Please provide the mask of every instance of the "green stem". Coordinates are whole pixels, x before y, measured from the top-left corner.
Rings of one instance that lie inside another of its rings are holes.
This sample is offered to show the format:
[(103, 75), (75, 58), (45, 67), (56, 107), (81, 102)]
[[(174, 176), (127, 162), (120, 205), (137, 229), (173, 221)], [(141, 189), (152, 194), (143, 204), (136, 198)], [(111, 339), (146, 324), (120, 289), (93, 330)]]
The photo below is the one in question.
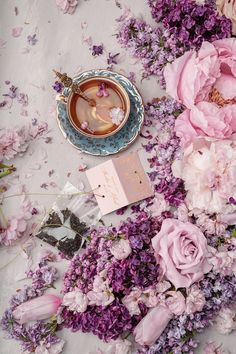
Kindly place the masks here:
[(0, 178), (4, 177), (12, 173), (14, 171), (9, 169), (4, 169), (3, 172), (0, 173)]
[(5, 216), (1, 207), (0, 208), (0, 221), (2, 225), (3, 228), (7, 228), (8, 222)]

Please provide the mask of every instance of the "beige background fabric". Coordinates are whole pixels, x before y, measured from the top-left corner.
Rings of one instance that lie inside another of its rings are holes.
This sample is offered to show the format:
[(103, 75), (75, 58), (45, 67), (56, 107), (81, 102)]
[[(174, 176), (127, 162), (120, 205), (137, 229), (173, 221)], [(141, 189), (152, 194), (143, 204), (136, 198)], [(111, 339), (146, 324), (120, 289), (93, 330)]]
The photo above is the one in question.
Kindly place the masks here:
[[(11, 193), (18, 188), (18, 185), (25, 184), (28, 192), (46, 192), (57, 193), (65, 184), (68, 180), (78, 187), (82, 180), (88, 189), (88, 183), (84, 173), (78, 170), (81, 163), (86, 163), (88, 167), (92, 167), (108, 159), (81, 154), (64, 139), (57, 125), (55, 115), (55, 95), (51, 87), (54, 81), (52, 69), (60, 69), (72, 75), (84, 70), (95, 68), (107, 68), (106, 59), (110, 51), (112, 54), (119, 53), (118, 63), (113, 69), (126, 75), (132, 70), (136, 75), (136, 84), (142, 95), (145, 102), (164, 93), (159, 87), (155, 77), (141, 82), (141, 67), (137, 61), (131, 58), (127, 52), (118, 45), (115, 36), (117, 23), (115, 21), (122, 13), (126, 7), (130, 8), (135, 16), (141, 16), (151, 24), (154, 24), (145, 0), (119, 0), (122, 10), (115, 5), (115, 0), (80, 0), (76, 12), (72, 15), (64, 14), (58, 10), (54, 0), (0, 0), (0, 38), (6, 42), (6, 46), (0, 49), (0, 94), (6, 93), (5, 80), (9, 80), (30, 98), (27, 108), (28, 116), (24, 116), (20, 114), (21, 107), (15, 100), (10, 110), (0, 110), (0, 128), (6, 127), (21, 126), (28, 123), (33, 118), (47, 122), (50, 130), (48, 136), (52, 137), (52, 144), (45, 144), (44, 139), (36, 139), (23, 157), (17, 157), (13, 162), (17, 168), (17, 172), (9, 180), (12, 185)], [(9, 298), (14, 291), (22, 287), (26, 281), (20, 280), (23, 276), (27, 261), (20, 255), (20, 246), (8, 250), (0, 248), (0, 316), (8, 305)], [(97, 347), (101, 348), (106, 346), (93, 335), (78, 333), (72, 333), (65, 330), (58, 334), (66, 340), (64, 354), (78, 354), (95, 353)], [(199, 337), (202, 344), (207, 340), (214, 340), (225, 343), (226, 347), (236, 354), (233, 335), (222, 337), (211, 328)], [(0, 331), (0, 354), (20, 354), (19, 344), (13, 340), (5, 340), (5, 334)], [(90, 35), (94, 44), (104, 43), (105, 54), (97, 58), (92, 56), (86, 41)], [(56, 196), (39, 196), (31, 198), (48, 210)], [(4, 209), (9, 216), (15, 213), (20, 201), (15, 198), (10, 200), (5, 204)], [(36, 240), (34, 252), (34, 260), (39, 256), (42, 248), (50, 248)], [(38, 41), (35, 46), (27, 46), (27, 36), (36, 33)], [(117, 224), (120, 218), (113, 214), (104, 218), (106, 225), (113, 223)], [(12, 36), (12, 29), (16, 27), (23, 27), (23, 31), (17, 39)], [(63, 261), (57, 265), (60, 269), (61, 278), (68, 265), (67, 261)], [(49, 187), (48, 191), (43, 190), (40, 185), (54, 181), (56, 188)], [(139, 138), (129, 151), (133, 151), (139, 149), (141, 145)], [(141, 150), (141, 158), (146, 170), (148, 170), (145, 153)], [(62, 286), (59, 280), (53, 293), (59, 293)], [(50, 170), (56, 170), (52, 177), (47, 176)], [(19, 15), (15, 15), (15, 7), (18, 7)], [(203, 353), (202, 345), (196, 353)]]

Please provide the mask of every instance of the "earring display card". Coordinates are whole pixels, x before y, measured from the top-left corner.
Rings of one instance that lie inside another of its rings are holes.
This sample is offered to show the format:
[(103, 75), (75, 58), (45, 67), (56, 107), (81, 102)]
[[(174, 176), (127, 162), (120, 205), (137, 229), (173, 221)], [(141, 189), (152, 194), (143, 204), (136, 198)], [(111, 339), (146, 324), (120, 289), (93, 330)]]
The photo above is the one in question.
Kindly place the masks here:
[(152, 196), (153, 192), (151, 185), (141, 163), (138, 153), (133, 153), (127, 154), (121, 157), (111, 159), (101, 164), (86, 171), (87, 177), (91, 186), (94, 191), (97, 201), (103, 216), (118, 209), (125, 206)]
[(101, 213), (96, 200), (93, 194), (84, 193), (79, 190), (68, 181), (52, 206), (50, 212), (46, 215), (39, 228), (35, 236), (44, 241), (57, 248), (68, 257), (73, 257), (73, 255), (79, 251), (85, 241), (85, 238), (91, 225), (95, 225), (101, 217)]

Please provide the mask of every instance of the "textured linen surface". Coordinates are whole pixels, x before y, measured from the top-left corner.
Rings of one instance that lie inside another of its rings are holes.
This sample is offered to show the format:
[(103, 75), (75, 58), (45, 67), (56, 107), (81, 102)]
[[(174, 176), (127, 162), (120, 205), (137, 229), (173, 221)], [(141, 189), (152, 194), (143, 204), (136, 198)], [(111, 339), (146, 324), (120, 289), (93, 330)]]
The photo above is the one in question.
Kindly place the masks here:
[[(29, 96), (28, 113), (26, 117), (20, 114), (20, 105), (14, 103), (10, 110), (0, 110), (0, 128), (6, 127), (21, 126), (30, 122), (32, 118), (48, 122), (52, 143), (47, 145), (43, 139), (38, 139), (31, 144), (30, 148), (23, 158), (19, 157), (12, 161), (17, 168), (17, 173), (20, 177), (20, 183), (25, 184), (28, 192), (47, 192), (39, 186), (47, 182), (54, 181), (59, 188), (50, 188), (48, 192), (57, 193), (68, 180), (78, 186), (81, 180), (85, 183), (85, 188), (89, 188), (84, 172), (79, 172), (79, 167), (83, 162), (90, 168), (108, 159), (81, 154), (64, 139), (57, 125), (56, 119), (54, 95), (51, 86), (54, 81), (53, 68), (58, 69), (73, 75), (80, 71), (95, 68), (107, 68), (106, 58), (109, 52), (113, 54), (120, 53), (117, 64), (113, 69), (126, 75), (131, 71), (136, 73), (136, 84), (145, 102), (164, 93), (159, 87), (155, 78), (141, 82), (141, 66), (126, 53), (117, 43), (115, 36), (117, 24), (114, 20), (121, 16), (125, 6), (129, 7), (135, 16), (141, 16), (151, 24), (154, 24), (145, 0), (120, 0), (122, 10), (117, 7), (115, 0), (80, 0), (74, 15), (64, 14), (57, 8), (55, 0), (0, 0), (0, 38), (6, 42), (5, 46), (0, 49), (0, 94), (4, 94), (7, 90), (4, 80), (8, 80)], [(16, 289), (22, 287), (25, 281), (19, 280), (24, 272), (26, 261), (19, 255), (19, 247), (14, 247), (8, 251), (4, 248), (0, 249), (0, 267), (6, 266), (0, 270), (0, 316), (8, 306), (9, 299)], [(65, 329), (59, 335), (67, 341), (63, 354), (85, 354), (90, 351), (95, 352), (97, 347), (105, 348), (105, 344), (98, 340), (95, 336), (78, 332), (72, 333)], [(208, 340), (214, 340), (225, 343), (226, 347), (234, 353), (233, 335), (223, 337), (211, 329), (204, 332), (200, 337), (201, 344)], [(0, 354), (21, 353), (19, 344), (12, 340), (5, 339), (5, 334), (0, 330)], [(92, 56), (88, 45), (82, 41), (91, 35), (94, 45), (104, 44), (105, 54), (96, 58)], [(56, 196), (39, 196), (31, 198), (44, 206), (47, 211)], [(14, 213), (17, 209), (18, 199), (10, 199), (4, 208), (9, 214)], [(113, 222), (117, 224), (120, 219), (113, 213), (103, 219), (107, 225)], [(42, 247), (50, 248), (37, 240), (33, 255), (37, 257)], [(27, 42), (27, 36), (35, 34), (38, 41), (34, 46), (29, 46)], [(65, 261), (58, 264), (61, 277), (69, 264)], [(19, 37), (14, 37), (11, 29), (21, 26), (23, 29)], [(139, 138), (129, 151), (140, 149), (141, 143)], [(59, 281), (52, 293), (59, 293), (61, 286)], [(146, 164), (145, 153), (141, 150), (141, 158), (145, 168)], [(50, 179), (48, 174), (51, 169), (56, 171)], [(202, 345), (195, 353), (202, 354)], [(18, 7), (19, 14), (15, 16), (15, 7)], [(35, 164), (40, 164), (40, 168), (36, 169)], [(30, 51), (25, 53), (27, 46)], [(69, 179), (67, 173), (71, 173)]]

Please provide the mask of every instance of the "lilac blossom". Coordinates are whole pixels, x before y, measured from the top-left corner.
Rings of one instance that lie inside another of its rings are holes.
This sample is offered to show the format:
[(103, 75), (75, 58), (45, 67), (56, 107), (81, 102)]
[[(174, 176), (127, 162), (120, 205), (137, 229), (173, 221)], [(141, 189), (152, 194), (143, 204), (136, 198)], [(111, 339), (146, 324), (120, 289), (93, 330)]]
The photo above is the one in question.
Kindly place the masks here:
[(147, 24), (143, 20), (132, 18), (130, 18), (122, 23), (117, 34), (117, 38), (122, 47), (127, 48), (133, 57), (140, 59), (144, 69), (143, 78), (152, 75), (157, 75), (160, 84), (164, 89), (165, 83), (163, 75), (163, 70), (165, 65), (183, 54), (185, 50), (183, 43), (170, 34), (168, 30), (160, 28), (154, 28)]
[(103, 45), (103, 44), (99, 45), (93, 45), (91, 49), (92, 51), (92, 55), (94, 56), (98, 56), (103, 54), (103, 48), (104, 50)]
[(200, 47), (203, 41), (212, 42), (216, 40), (231, 37), (232, 27), (231, 21), (224, 16), (219, 15), (212, 1), (207, 1), (203, 4), (199, 4), (195, 1), (183, 0), (148, 0), (148, 3), (151, 9), (152, 15), (157, 22), (161, 22), (177, 40), (177, 38), (184, 43), (187, 48), (193, 47), (196, 48)]

